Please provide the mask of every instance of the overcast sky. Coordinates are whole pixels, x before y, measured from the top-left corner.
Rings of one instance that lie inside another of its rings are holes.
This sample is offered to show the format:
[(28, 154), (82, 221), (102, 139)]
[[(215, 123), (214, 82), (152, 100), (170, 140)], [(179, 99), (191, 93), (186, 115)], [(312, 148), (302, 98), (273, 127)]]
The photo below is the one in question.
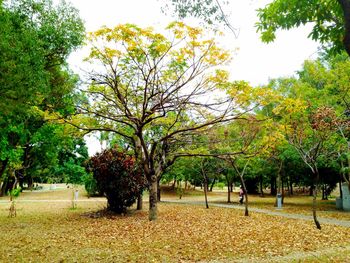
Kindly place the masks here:
[[(267, 83), (269, 78), (274, 78), (292, 75), (301, 68), (302, 64), (305, 59), (315, 58), (317, 50), (317, 43), (307, 38), (311, 28), (305, 27), (288, 31), (278, 32), (276, 42), (268, 44), (262, 44), (254, 26), (257, 21), (256, 9), (265, 5), (272, 1), (266, 0), (232, 0), (228, 10), (231, 14), (229, 19), (232, 25), (241, 31), (237, 39), (228, 30), (222, 44), (226, 47), (231, 49), (238, 48), (238, 52), (234, 55), (230, 68), (232, 78), (249, 81), (253, 85), (262, 85)], [(97, 1), (89, 0), (70, 0), (75, 7), (80, 10), (80, 14), (85, 23), (87, 31), (94, 31), (104, 25), (111, 27), (123, 23), (133, 23), (143, 27), (152, 26), (155, 28), (163, 28), (175, 18), (162, 14), (161, 9), (164, 0), (101, 0)], [(82, 66), (81, 60), (87, 53), (83, 51), (78, 51), (71, 55), (69, 61), (73, 70), (78, 71)], [(90, 155), (96, 151), (95, 147), (90, 147)]]

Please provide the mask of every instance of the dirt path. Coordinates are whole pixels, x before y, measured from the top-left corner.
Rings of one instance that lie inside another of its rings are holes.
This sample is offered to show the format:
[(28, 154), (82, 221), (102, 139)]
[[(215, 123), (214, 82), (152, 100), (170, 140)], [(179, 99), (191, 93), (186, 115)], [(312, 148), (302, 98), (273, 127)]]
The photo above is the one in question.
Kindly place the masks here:
[[(299, 219), (304, 220), (313, 221), (313, 217), (311, 216), (299, 214), (294, 214), (282, 212), (279, 212), (276, 208), (276, 211), (273, 211), (265, 209), (253, 208), (249, 208), (249, 211), (254, 212), (263, 213), (274, 216), (279, 216), (294, 219)], [(344, 220), (333, 219), (323, 218), (318, 217), (319, 222), (321, 223), (335, 225), (339, 226), (350, 227), (350, 221)], [(195, 201), (173, 200), (164, 200), (163, 198), (162, 202), (167, 203), (174, 203), (188, 205), (204, 205), (204, 201)], [(231, 204), (225, 204), (209, 203), (209, 206), (216, 207), (227, 208), (245, 210), (244, 206)]]

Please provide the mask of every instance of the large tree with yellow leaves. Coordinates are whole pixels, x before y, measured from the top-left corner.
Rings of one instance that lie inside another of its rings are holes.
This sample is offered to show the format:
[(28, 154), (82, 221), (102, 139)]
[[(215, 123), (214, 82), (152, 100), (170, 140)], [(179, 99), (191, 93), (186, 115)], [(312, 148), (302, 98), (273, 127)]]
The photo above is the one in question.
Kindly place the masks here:
[(165, 29), (166, 36), (156, 32), (151, 28), (141, 28), (132, 24), (120, 25), (113, 28), (104, 27), (89, 35), (91, 51), (87, 60), (93, 64), (93, 68), (89, 72), (89, 85), (85, 92), (90, 100), (80, 106), (80, 114), (76, 120), (72, 120), (72, 124), (89, 131), (97, 130), (102, 131), (109, 131), (125, 138), (128, 145), (134, 149), (136, 157), (143, 170), (149, 185), (149, 219), (154, 221), (157, 217), (157, 184), (165, 169), (171, 165), (177, 157), (185, 154), (184, 147), (193, 143), (195, 134), (218, 123), (238, 118), (248, 109), (249, 105), (241, 100), (234, 101), (233, 96), (226, 95), (240, 93), (241, 86), (228, 83), (228, 73), (221, 68), (231, 59), (229, 53), (217, 46), (214, 39), (206, 38), (201, 29), (191, 27), (179, 22), (174, 22)]

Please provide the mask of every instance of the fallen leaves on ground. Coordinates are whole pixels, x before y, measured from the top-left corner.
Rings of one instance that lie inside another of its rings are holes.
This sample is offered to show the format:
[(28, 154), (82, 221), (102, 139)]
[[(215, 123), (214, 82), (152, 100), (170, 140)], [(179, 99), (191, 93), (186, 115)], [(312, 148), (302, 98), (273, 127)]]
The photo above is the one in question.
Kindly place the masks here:
[(0, 262), (7, 262), (61, 262), (189, 262), (219, 260), (230, 261), (244, 259), (256, 260), (279, 256), (283, 256), (296, 252), (321, 251), (330, 247), (350, 246), (350, 239), (347, 228), (327, 225), (323, 225), (321, 232), (315, 228), (313, 222), (289, 219), (255, 213), (248, 217), (243, 216), (242, 212), (233, 209), (213, 208), (207, 209), (196, 206), (188, 206), (169, 204), (159, 204), (159, 219), (155, 222), (148, 222), (148, 211), (133, 211), (125, 216), (116, 216), (97, 212), (102, 204), (87, 202), (79, 205), (79, 209), (70, 211), (65, 203), (46, 204), (41, 203), (31, 204), (18, 204), (19, 209), (17, 218), (8, 218), (4, 205), (0, 206), (0, 228), (2, 235), (0, 242)]

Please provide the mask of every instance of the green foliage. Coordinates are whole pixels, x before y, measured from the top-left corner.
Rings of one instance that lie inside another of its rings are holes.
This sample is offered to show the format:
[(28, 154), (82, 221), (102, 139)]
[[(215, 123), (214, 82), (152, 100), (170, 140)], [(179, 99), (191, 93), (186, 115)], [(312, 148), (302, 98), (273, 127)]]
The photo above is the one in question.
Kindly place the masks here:
[(314, 40), (318, 41), (325, 46), (328, 51), (333, 54), (341, 52), (345, 48), (342, 42), (344, 35), (344, 24), (343, 13), (338, 1), (331, 0), (300, 0), (276, 0), (264, 7), (258, 10), (259, 21), (257, 24), (257, 29), (261, 34), (262, 41), (266, 42), (270, 42), (274, 41), (276, 31), (280, 29), (288, 30), (309, 23), (313, 23), (313, 28), (309, 35)]
[[(221, 22), (225, 22), (225, 15), (217, 4), (219, 2), (212, 0), (197, 0), (193, 1), (189, 0), (171, 0), (169, 4), (165, 4), (165, 7), (163, 8), (163, 12), (167, 12), (172, 6), (173, 15), (178, 16), (178, 18), (183, 19), (187, 17), (192, 16), (201, 19), (206, 23), (210, 25), (218, 21)], [(223, 1), (222, 5), (226, 5), (229, 1)]]
[(98, 191), (105, 194), (108, 201), (108, 209), (117, 213), (124, 213), (127, 207), (131, 206), (136, 200), (136, 199), (146, 186), (146, 181), (140, 169), (136, 165), (135, 158), (118, 151), (115, 149), (109, 149), (97, 154), (89, 160), (88, 165), (87, 163), (88, 170), (92, 172), (97, 184)]
[(220, 188), (218, 189), (223, 190), (224, 186), (225, 188), (225, 183), (221, 182), (219, 182), (215, 184), (215, 187)]
[[(76, 110), (72, 105), (77, 98), (74, 92), (77, 82), (77, 77), (70, 72), (66, 65), (66, 57), (81, 44), (84, 36), (84, 27), (76, 9), (64, 2), (53, 6), (52, 1), (34, 0), (21, 0), (17, 1), (0, 1), (0, 51), (2, 58), (0, 62), (0, 167), (5, 184), (8, 179), (7, 167), (12, 167), (21, 175), (18, 179), (21, 184), (28, 179), (28, 183), (32, 182), (33, 177), (51, 176), (53, 168), (59, 164), (60, 160), (59, 152), (67, 145), (70, 135), (67, 128), (48, 122), (48, 116), (53, 112), (64, 116), (72, 113)], [(71, 172), (77, 170), (81, 173), (82, 168), (65, 165)]]
[(8, 193), (8, 195), (14, 198), (17, 198), (20, 194), (22, 190), (22, 189), (21, 187), (17, 187), (17, 188), (9, 190)]
[(89, 197), (92, 196), (101, 196), (101, 195), (97, 186), (97, 182), (92, 173), (86, 173), (82, 178), (83, 184), (84, 182), (85, 190), (86, 190)]

